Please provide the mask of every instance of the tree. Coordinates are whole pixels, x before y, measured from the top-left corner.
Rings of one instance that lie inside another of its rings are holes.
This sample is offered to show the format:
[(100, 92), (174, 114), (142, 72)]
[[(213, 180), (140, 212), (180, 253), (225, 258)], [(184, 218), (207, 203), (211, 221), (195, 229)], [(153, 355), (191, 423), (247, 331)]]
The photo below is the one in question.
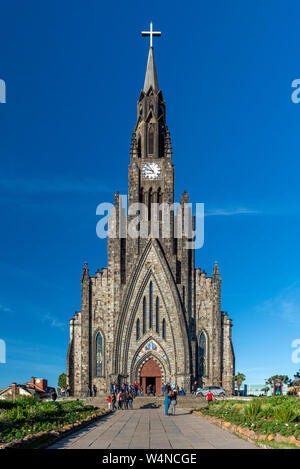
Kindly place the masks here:
[(264, 391), (265, 396), (267, 394), (270, 389), (270, 387), (266, 385), (261, 389), (262, 391), (263, 393)]
[(294, 378), (295, 378), (291, 383), (292, 386), (300, 386), (300, 370), (294, 374)]
[(274, 381), (282, 381), (283, 384), (290, 384), (291, 380), (289, 379), (287, 375), (274, 375), (266, 380), (266, 385), (274, 386), (273, 385)]
[(243, 382), (244, 380), (245, 382), (246, 376), (242, 373), (236, 373), (238, 374), (233, 377), (234, 382), (236, 382), (238, 391), (238, 396), (240, 396), (240, 388)]
[(66, 388), (66, 373), (61, 373), (58, 378), (58, 387), (61, 388)]

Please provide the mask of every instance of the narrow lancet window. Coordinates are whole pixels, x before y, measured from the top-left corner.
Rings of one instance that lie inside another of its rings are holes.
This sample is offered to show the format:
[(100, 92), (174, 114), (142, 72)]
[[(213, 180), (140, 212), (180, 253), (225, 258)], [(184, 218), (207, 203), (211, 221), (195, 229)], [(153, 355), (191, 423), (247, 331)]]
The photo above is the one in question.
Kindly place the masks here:
[(146, 332), (146, 299), (144, 296), (143, 301), (143, 334), (147, 333)]
[(198, 354), (199, 366), (198, 368), (199, 376), (205, 376), (207, 373), (207, 342), (206, 337), (204, 332), (203, 331), (200, 335), (199, 339)]
[(152, 282), (150, 282), (149, 289), (149, 328), (152, 329), (153, 323), (153, 287)]
[(159, 297), (156, 297), (156, 331), (159, 335)]
[(166, 339), (166, 323), (165, 319), (163, 319), (162, 324), (162, 338), (165, 339)]
[(96, 337), (96, 376), (103, 376), (103, 339), (101, 333), (99, 332)]

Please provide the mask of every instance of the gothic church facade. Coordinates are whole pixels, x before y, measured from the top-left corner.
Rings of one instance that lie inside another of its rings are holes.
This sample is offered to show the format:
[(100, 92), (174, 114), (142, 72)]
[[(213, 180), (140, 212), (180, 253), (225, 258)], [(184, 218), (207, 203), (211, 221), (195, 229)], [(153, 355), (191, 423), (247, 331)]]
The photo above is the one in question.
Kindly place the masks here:
[[(173, 383), (189, 392), (191, 383), (197, 380), (201, 386), (222, 385), (228, 394), (233, 394), (234, 356), (231, 335), (232, 323), (227, 313), (221, 311), (221, 279), (216, 262), (211, 276), (194, 265), (194, 250), (185, 248), (185, 238), (177, 239), (174, 235), (174, 224), (171, 217), (171, 235), (167, 238), (162, 237), (161, 228), (158, 235), (134, 238), (117, 236), (108, 238), (108, 266), (92, 276), (85, 263), (81, 280), (81, 311), (76, 313), (70, 321), (70, 338), (67, 359), (67, 379), (73, 395), (84, 396), (88, 385), (90, 389), (95, 384), (99, 392), (108, 392), (111, 382), (140, 382), (142, 386), (154, 385), (158, 394), (163, 383)], [(165, 102), (159, 89), (153, 50), (150, 46), (144, 86), (137, 103), (137, 122), (132, 137), (128, 178), (128, 205), (142, 201), (147, 207), (149, 221), (151, 218), (151, 204), (156, 202), (172, 205), (174, 201), (174, 169), (170, 136), (165, 117)], [(117, 192), (114, 203), (118, 222), (120, 198)], [(188, 202), (188, 195), (185, 191), (181, 197), (180, 206)], [(130, 223), (132, 216), (128, 215), (126, 223)]]

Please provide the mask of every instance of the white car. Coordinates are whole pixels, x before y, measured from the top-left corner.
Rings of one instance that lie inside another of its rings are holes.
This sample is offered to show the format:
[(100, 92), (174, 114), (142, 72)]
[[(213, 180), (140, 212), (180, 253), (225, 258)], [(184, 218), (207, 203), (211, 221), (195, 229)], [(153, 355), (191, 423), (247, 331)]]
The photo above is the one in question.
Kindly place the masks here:
[(224, 389), (220, 386), (207, 386), (209, 387), (199, 388), (198, 388), (196, 392), (196, 396), (206, 396), (210, 391), (214, 396), (219, 397), (224, 397), (225, 395), (226, 394)]

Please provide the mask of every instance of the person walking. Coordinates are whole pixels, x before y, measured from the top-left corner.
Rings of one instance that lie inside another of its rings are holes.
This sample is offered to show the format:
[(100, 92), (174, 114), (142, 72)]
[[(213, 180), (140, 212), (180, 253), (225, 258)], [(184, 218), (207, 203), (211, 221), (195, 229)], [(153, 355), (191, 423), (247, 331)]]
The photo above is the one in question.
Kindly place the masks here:
[(97, 394), (97, 388), (95, 384), (93, 386), (93, 392), (95, 398)]
[(69, 385), (67, 385), (66, 390), (66, 397), (70, 397), (70, 391), (71, 389)]
[(213, 395), (211, 391), (210, 390), (207, 394), (207, 396), (206, 396), (208, 404), (213, 401)]
[(133, 410), (133, 399), (134, 397), (132, 392), (129, 392), (128, 395), (128, 402), (130, 410)]
[(116, 396), (114, 392), (113, 392), (111, 396), (112, 398), (112, 402), (111, 400), (112, 406), (112, 410), (115, 411), (116, 409)]
[(165, 416), (168, 416), (169, 415), (168, 412), (171, 401), (171, 392), (167, 393), (166, 393), (164, 401), (165, 409)]
[(86, 397), (88, 398), (90, 395), (90, 389), (88, 385), (86, 388)]
[(117, 395), (117, 408), (118, 410), (122, 410), (122, 399), (121, 394), (122, 394), (120, 390)]
[(53, 404), (54, 402), (55, 404), (55, 402), (57, 398), (57, 394), (55, 390), (53, 392), (52, 390), (51, 396)]
[(175, 389), (171, 394), (171, 402), (170, 400), (171, 411), (172, 415), (175, 415), (175, 409), (177, 402), (177, 393)]
[(166, 388), (165, 384), (164, 386), (163, 384), (162, 389), (161, 396), (163, 396), (165, 392)]
[(109, 395), (106, 400), (107, 400), (108, 406), (108, 410), (111, 410), (112, 404), (112, 399), (111, 395)]
[(122, 408), (125, 410), (127, 409), (127, 405), (126, 407), (127, 401), (127, 394), (125, 390), (125, 388), (124, 388), (121, 393)]

